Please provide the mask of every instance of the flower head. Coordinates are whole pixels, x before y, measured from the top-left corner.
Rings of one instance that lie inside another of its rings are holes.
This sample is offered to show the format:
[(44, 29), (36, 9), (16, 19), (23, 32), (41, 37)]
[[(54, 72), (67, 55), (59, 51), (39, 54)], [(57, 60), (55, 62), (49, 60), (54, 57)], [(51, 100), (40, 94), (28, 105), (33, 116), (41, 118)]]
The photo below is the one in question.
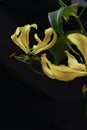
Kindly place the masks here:
[(76, 45), (76, 46), (82, 54), (84, 58), (86, 66), (87, 64), (87, 36), (84, 35), (79, 33), (72, 33), (74, 34), (70, 34), (66, 37), (75, 45)]
[(29, 34), (32, 26), (33, 27), (37, 29), (37, 25), (36, 24), (32, 24), (30, 25), (26, 25), (22, 27), (17, 27), (17, 28), (15, 32), (11, 37), (11, 38), (15, 44), (21, 48), (26, 54), (30, 52), (29, 43), (30, 45), (29, 38)]
[[(47, 50), (51, 48), (55, 43), (57, 39), (57, 35), (53, 28), (51, 27), (45, 30), (45, 35), (42, 41), (41, 39), (40, 39), (36, 33), (34, 36), (35, 40), (37, 41), (37, 45), (33, 45), (33, 46), (31, 49), (29, 45), (30, 45), (29, 37), (31, 28), (33, 27), (33, 28), (37, 29), (37, 25), (35, 24), (27, 24), (29, 25), (25, 25), (24, 27), (17, 27), (16, 31), (11, 37), (14, 43), (18, 46), (27, 54), (31, 53), (33, 54), (37, 54), (45, 50)], [(51, 40), (51, 36), (53, 35), (53, 37)]]
[[(77, 77), (79, 77), (87, 75), (87, 73), (86, 64), (79, 63), (77, 59), (71, 54), (66, 50), (65, 52), (68, 58), (68, 66), (64, 65), (65, 64), (59, 65), (55, 65), (53, 64), (47, 59), (46, 54), (43, 54), (41, 58), (41, 62), (43, 71), (46, 75), (52, 79), (55, 79), (63, 81), (67, 81), (75, 79)], [(87, 37), (83, 35), (78, 33), (73, 33), (75, 34), (69, 34), (67, 37), (72, 43), (76, 45), (79, 50), (80, 50), (83, 55), (84, 59), (85, 57), (85, 62), (87, 62), (86, 56), (87, 54), (86, 52), (87, 48)]]

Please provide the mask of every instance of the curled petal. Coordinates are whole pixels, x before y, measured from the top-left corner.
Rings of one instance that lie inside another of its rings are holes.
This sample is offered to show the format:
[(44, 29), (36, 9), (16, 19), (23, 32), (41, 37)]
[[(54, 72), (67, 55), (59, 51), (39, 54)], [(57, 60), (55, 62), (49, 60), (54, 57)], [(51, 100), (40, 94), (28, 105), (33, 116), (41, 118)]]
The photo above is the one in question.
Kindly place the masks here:
[[(37, 42), (37, 45), (34, 45), (33, 48), (33, 53), (36, 54), (40, 53), (42, 51), (50, 49), (55, 43), (57, 39), (57, 35), (55, 31), (54, 32), (53, 28), (49, 27), (51, 28), (46, 29), (45, 32), (45, 36), (43, 40), (40, 39), (37, 34), (35, 34), (35, 38)], [(53, 34), (53, 38), (51, 40), (51, 38)]]
[(42, 69), (45, 74), (52, 79), (54, 79), (64, 81), (69, 81), (75, 79), (77, 77), (79, 77), (87, 75), (87, 71), (84, 71), (76, 70), (64, 65), (60, 65), (58, 66), (53, 64), (47, 59), (46, 54), (43, 54), (41, 57), (41, 59)]
[(16, 45), (18, 46), (26, 53), (30, 52), (29, 45), (29, 34), (32, 26), (33, 27), (37, 29), (37, 25), (35, 24), (28, 25), (30, 24), (26, 25), (22, 27), (17, 27), (16, 31), (15, 32), (11, 37), (11, 38)]
[(74, 34), (69, 34), (67, 37), (73, 44), (77, 46), (78, 50), (79, 49), (83, 56), (85, 60), (87, 66), (87, 37), (86, 36), (79, 33), (72, 33)]
[(76, 58), (67, 51), (65, 51), (66, 54), (68, 58), (68, 66), (73, 69), (78, 70), (84, 70), (82, 71), (86, 70), (86, 66), (83, 64), (78, 62)]

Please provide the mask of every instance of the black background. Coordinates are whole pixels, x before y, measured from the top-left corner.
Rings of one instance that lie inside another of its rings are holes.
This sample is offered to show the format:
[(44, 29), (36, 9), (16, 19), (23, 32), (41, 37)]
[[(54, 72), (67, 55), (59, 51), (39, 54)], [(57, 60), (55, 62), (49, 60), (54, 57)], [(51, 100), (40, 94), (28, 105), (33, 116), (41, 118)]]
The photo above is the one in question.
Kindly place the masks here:
[[(19, 0), (11, 1), (13, 0), (4, 0), (0, 5), (0, 72), (1, 76), (0, 81), (0, 109), (1, 107), (0, 114), (0, 128), (21, 128), (40, 129), (38, 128), (44, 129), (46, 128), (56, 130), (54, 129), (75, 130), (79, 129), (83, 130), (87, 127), (85, 113), (85, 106), (86, 98), (82, 99), (82, 85), (87, 84), (86, 77), (82, 78), (78, 78), (73, 81), (67, 82), (67, 83), (59, 81), (54, 81), (46, 77), (36, 75), (36, 74), (32, 73), (26, 65), (15, 60), (16, 59), (11, 59), (10, 60), (9, 55), (15, 51), (18, 53), (22, 52), (21, 51), (18, 47), (14, 45), (10, 38), (10, 37), (14, 32), (16, 28), (16, 27), (25, 25), (26, 24), (37, 23), (38, 25), (38, 32), (42, 38), (44, 30), (44, 29), (49, 27), (50, 25), (48, 21), (48, 12), (56, 10), (58, 7), (58, 1), (56, 0), (46, 0), (42, 1), (38, 0), (33, 0), (31, 1), (27, 0), (23, 1)], [(77, 24), (73, 25), (74, 21), (72, 20), (70, 24), (67, 27), (65, 22), (64, 27), (66, 29), (72, 28), (73, 29), (77, 28)], [(86, 12), (85, 10), (85, 14), (82, 18), (85, 28), (86, 26)], [(33, 38), (32, 41), (33, 43)]]

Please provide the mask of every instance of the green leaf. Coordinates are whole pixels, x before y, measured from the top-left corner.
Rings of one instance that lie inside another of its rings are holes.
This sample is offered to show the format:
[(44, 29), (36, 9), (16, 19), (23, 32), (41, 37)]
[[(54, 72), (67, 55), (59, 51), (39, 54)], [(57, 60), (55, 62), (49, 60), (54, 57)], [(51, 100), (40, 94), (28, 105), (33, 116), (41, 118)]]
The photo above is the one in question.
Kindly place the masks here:
[[(71, 52), (76, 56), (77, 56), (80, 62), (84, 64), (84, 61), (80, 51), (76, 48), (78, 47), (74, 48), (76, 47), (73, 47), (73, 43), (69, 40), (67, 39), (66, 43), (69, 47)], [(81, 33), (82, 35), (82, 30), (73, 30), (71, 31), (67, 31), (64, 35), (66, 38), (68, 34), (77, 33)]]
[(51, 12), (48, 13), (48, 19), (50, 23), (50, 24), (59, 35), (60, 33), (60, 35), (64, 33), (63, 28), (63, 17), (67, 22), (70, 16), (77, 17), (78, 5), (79, 4), (74, 4), (72, 5), (71, 5), (59, 8), (58, 10)]
[(71, 51), (74, 55), (78, 57), (82, 64), (83, 63), (84, 63), (83, 59), (80, 54), (78, 49), (74, 48), (72, 42), (71, 41), (67, 39), (67, 35), (73, 33), (77, 32), (80, 33), (81, 33), (81, 30), (71, 30), (73, 31), (68, 31), (64, 34), (62, 35), (58, 35), (58, 39), (57, 40), (53, 47), (50, 49), (50, 51), (53, 56), (55, 64), (60, 64), (64, 59), (66, 57), (65, 50)]
[(63, 52), (66, 50), (70, 50), (68, 45), (65, 43), (68, 42), (66, 37), (63, 36), (65, 35), (60, 35), (62, 36), (58, 36), (57, 42), (55, 44), (50, 50), (50, 51), (52, 54), (53, 55), (55, 64), (60, 64), (60, 63), (66, 56), (67, 55)]
[(62, 34), (63, 34), (63, 19), (62, 15), (63, 13), (64, 7), (61, 7), (61, 8), (55, 11), (51, 12), (48, 13), (48, 19), (51, 25), (57, 33)]
[(77, 17), (78, 5), (79, 4), (71, 4), (73, 5), (66, 6), (63, 11), (63, 16), (66, 21), (68, 20), (70, 16)]

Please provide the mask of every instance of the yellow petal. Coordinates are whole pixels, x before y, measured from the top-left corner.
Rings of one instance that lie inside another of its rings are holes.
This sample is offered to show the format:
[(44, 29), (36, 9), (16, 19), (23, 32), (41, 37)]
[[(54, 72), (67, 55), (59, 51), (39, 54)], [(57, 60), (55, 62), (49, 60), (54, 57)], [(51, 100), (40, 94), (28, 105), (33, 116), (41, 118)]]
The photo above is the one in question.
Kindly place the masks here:
[[(33, 53), (36, 54), (37, 54), (45, 50), (47, 50), (51, 48), (55, 43), (57, 39), (57, 35), (55, 31), (54, 32), (53, 28), (49, 27), (51, 28), (46, 29), (45, 32), (45, 36), (43, 40), (40, 39), (37, 34), (35, 34), (35, 38), (38, 43), (36, 44), (38, 45), (34, 45), (33, 48)], [(51, 40), (51, 38), (53, 34), (53, 38)]]
[(68, 66), (73, 69), (78, 70), (84, 70), (82, 71), (86, 70), (86, 66), (83, 64), (78, 62), (77, 59), (66, 50), (65, 52), (68, 58)]
[(53, 64), (47, 59), (46, 54), (43, 54), (41, 57), (42, 71), (43, 69), (43, 71), (49, 78), (63, 81), (69, 81), (75, 79), (77, 77), (79, 77), (87, 75), (87, 71), (83, 71), (75, 70), (69, 67), (64, 65), (60, 65), (58, 66)]
[(86, 93), (87, 91), (87, 87), (84, 83), (82, 90), (83, 93)]
[(28, 25), (30, 24), (26, 25), (22, 27), (17, 27), (17, 28), (15, 32), (11, 37), (14, 43), (18, 46), (26, 53), (28, 53), (30, 51), (29, 48), (29, 34), (32, 26), (33, 27), (37, 29), (37, 25), (35, 24)]
[(87, 37), (86, 36), (79, 33), (72, 33), (74, 34), (69, 34), (67, 37), (73, 44), (77, 46), (78, 50), (79, 49), (83, 56), (85, 60), (87, 66)]

